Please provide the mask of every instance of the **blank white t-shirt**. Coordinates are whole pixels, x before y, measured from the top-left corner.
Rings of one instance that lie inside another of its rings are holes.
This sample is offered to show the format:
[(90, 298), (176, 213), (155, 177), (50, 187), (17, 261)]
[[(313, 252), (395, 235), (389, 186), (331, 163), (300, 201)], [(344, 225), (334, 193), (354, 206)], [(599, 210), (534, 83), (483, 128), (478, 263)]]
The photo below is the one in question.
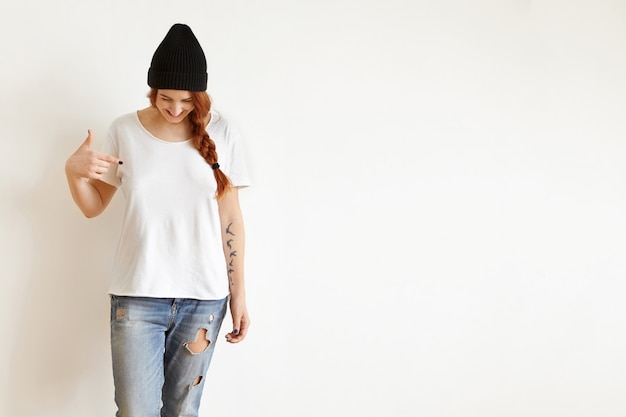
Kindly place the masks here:
[[(229, 294), (226, 264), (223, 249), (217, 201), (215, 197), (216, 185), (212, 169), (189, 140), (184, 142), (169, 142), (156, 138), (144, 128), (135, 112), (120, 117), (111, 124), (102, 151), (123, 160), (123, 165), (115, 166), (104, 176), (103, 181), (120, 188), (125, 196), (125, 208), (119, 243), (115, 257), (109, 293), (117, 295), (168, 298), (191, 298), (204, 300), (221, 299)], [(235, 187), (244, 187), (250, 184), (239, 136), (219, 113), (212, 111), (207, 131), (216, 145), (220, 167)]]

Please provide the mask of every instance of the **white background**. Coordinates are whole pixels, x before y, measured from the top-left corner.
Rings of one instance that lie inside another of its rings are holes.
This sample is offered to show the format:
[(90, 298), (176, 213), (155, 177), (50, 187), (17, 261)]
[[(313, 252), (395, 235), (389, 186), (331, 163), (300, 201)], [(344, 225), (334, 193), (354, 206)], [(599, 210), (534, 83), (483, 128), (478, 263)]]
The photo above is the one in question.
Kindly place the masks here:
[(247, 278), (252, 327), (246, 342), (235, 347), (219, 341), (205, 392), (202, 416), (392, 416), (397, 417), (626, 416), (626, 302), (626, 187), (626, 123), (626, 3), (619, 0), (490, 0), (144, 1), (3, 1), (0, 7), (1, 229), (1, 275), (0, 414), (8, 417), (111, 416), (114, 412), (108, 333), (108, 273), (121, 220), (121, 194), (100, 218), (85, 220), (71, 201), (63, 171), (64, 161), (93, 128), (98, 146), (113, 117), (147, 106), (146, 73), (154, 50), (173, 22), (189, 23), (203, 45), (209, 62), (209, 91), (216, 107), (242, 130), (254, 186), (240, 193), (247, 226)]

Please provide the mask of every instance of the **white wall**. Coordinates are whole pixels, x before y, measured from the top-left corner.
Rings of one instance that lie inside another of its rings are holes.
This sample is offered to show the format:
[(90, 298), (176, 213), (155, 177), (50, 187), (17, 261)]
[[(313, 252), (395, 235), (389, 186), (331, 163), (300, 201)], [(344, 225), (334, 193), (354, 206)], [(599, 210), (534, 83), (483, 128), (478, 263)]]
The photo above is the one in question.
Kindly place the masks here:
[(85, 220), (72, 203), (64, 180), (63, 163), (92, 128), (99, 140), (114, 117), (147, 105), (146, 73), (152, 53), (173, 22), (189, 23), (203, 44), (209, 60), (209, 90), (217, 107), (244, 131), (254, 186), (241, 194), (248, 235), (247, 280), (253, 326), (246, 342), (238, 346), (218, 345), (202, 408), (204, 416), (392, 416), (396, 417), (625, 416), (626, 377), (625, 284), (626, 264), (625, 111), (626, 107), (626, 3), (618, 0), (492, 0), (142, 1), (23, 1), (0, 5), (2, 161), (0, 168), (2, 339), (0, 346), (0, 414), (13, 417), (110, 416), (114, 411), (108, 340), (108, 271), (119, 227), (121, 194), (104, 216)]

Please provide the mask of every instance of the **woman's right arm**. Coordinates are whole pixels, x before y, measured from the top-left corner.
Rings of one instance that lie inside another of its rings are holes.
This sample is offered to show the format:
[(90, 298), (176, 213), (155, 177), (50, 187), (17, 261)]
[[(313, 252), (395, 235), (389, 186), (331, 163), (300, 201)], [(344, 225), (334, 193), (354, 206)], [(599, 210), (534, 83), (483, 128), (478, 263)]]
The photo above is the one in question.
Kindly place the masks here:
[(99, 180), (108, 170), (111, 164), (116, 164), (120, 163), (119, 159), (112, 156), (96, 152), (90, 149), (93, 138), (93, 132), (89, 130), (88, 137), (84, 142), (67, 160), (65, 166), (65, 170), (69, 186), (73, 199), (83, 214), (89, 218), (94, 217), (102, 213), (108, 205), (116, 191), (116, 187)]

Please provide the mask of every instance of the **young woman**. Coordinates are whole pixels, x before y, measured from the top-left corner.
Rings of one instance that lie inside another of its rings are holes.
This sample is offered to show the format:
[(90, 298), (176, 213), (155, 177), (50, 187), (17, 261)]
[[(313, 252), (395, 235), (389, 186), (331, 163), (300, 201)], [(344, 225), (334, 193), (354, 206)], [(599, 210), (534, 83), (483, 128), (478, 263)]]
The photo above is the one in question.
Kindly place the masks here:
[(244, 227), (238, 199), (238, 188), (249, 185), (248, 174), (237, 134), (218, 113), (211, 109), (211, 102), (206, 92), (207, 82), (206, 59), (200, 44), (188, 25), (173, 25), (154, 53), (148, 75), (150, 107), (120, 117), (111, 124), (102, 153), (91, 150), (93, 133), (89, 130), (87, 139), (66, 161), (66, 174), (73, 199), (85, 216), (93, 217), (103, 213), (119, 187), (125, 196), (125, 212), (110, 285), (112, 359), (118, 416), (197, 416), (204, 382), (220, 328), (229, 304), (233, 328), (225, 337), (228, 342), (237, 343), (245, 338), (249, 324), (244, 285)]

